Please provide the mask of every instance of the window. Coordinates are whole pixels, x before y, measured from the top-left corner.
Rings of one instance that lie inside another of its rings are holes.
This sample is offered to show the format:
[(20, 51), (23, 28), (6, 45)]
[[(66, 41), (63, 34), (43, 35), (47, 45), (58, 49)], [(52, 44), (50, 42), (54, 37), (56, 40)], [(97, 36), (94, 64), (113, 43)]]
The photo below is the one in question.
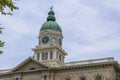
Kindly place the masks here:
[(26, 79), (29, 80), (40, 80), (37, 78), (28, 78), (30, 79)]
[(59, 53), (57, 51), (56, 56), (57, 60), (58, 58)]
[(35, 70), (35, 68), (33, 67), (31, 68), (29, 69), (31, 70)]
[(59, 60), (61, 61), (62, 56), (63, 55), (59, 54)]
[(34, 54), (33, 57), (34, 58), (35, 58)]
[(42, 54), (42, 60), (47, 60), (48, 58), (48, 54), (49, 53), (45, 52), (43, 53)]
[(62, 40), (60, 38), (59, 40), (59, 44), (61, 47), (62, 44)]
[(37, 60), (41, 59), (40, 58), (40, 54), (38, 52), (37, 56)]
[(71, 78), (67, 78), (64, 80), (71, 80)]
[(80, 80), (85, 80), (85, 77), (81, 77)]
[(100, 76), (96, 76), (95, 80), (102, 80), (102, 77)]
[(39, 46), (41, 44), (41, 40), (39, 38)]
[(50, 59), (54, 58), (53, 57), (53, 51), (50, 51)]
[(44, 80), (46, 80), (47, 76), (45, 74), (44, 76)]
[(19, 78), (14, 79), (17, 80), (19, 80)]

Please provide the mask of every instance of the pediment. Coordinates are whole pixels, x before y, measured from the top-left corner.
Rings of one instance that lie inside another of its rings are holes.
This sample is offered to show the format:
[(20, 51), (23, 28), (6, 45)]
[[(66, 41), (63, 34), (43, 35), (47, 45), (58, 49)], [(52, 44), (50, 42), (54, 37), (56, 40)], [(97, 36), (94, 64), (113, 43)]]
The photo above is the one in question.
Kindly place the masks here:
[(14, 68), (13, 68), (12, 72), (23, 71), (36, 70), (47, 68), (48, 67), (44, 65), (30, 57), (24, 61)]

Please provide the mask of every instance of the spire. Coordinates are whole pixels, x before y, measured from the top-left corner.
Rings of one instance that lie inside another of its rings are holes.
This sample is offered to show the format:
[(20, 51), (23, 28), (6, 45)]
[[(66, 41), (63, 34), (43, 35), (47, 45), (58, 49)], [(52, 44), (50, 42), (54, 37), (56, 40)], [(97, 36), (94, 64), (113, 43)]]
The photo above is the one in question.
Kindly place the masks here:
[(53, 10), (53, 5), (51, 8), (50, 6), (50, 11), (48, 13), (47, 21), (55, 21), (55, 17), (54, 16), (55, 14)]

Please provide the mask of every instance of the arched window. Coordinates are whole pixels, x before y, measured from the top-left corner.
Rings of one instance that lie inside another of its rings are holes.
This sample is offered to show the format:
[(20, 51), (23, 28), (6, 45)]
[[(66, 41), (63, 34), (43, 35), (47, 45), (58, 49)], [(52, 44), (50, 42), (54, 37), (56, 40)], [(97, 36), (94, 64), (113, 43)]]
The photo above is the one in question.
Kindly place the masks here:
[(95, 77), (95, 80), (102, 80), (102, 76), (98, 75)]

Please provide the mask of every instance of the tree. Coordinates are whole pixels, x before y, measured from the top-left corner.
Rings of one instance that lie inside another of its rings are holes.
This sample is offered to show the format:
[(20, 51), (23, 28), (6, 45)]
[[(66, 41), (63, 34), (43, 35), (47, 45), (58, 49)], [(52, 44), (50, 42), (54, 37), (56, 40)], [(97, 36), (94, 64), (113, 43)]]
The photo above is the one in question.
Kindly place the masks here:
[[(0, 0), (0, 14), (3, 15), (12, 15), (12, 11), (18, 9), (18, 7), (14, 5), (13, 0)], [(4, 41), (3, 43), (0, 39), (0, 47), (3, 47), (4, 45)], [(0, 25), (0, 36), (2, 33), (2, 29), (3, 29)], [(2, 52), (4, 51), (0, 50), (0, 54), (4, 53)], [(7, 11), (4, 10), (9, 9), (11, 10), (7, 12)]]
[[(4, 45), (4, 41), (3, 43), (0, 39), (0, 47), (3, 47)], [(4, 29), (0, 27), (0, 34), (2, 34), (2, 29)], [(0, 50), (0, 54), (2, 54), (4, 52)]]
[(0, 0), (0, 13), (4, 15), (11, 15), (13, 13), (9, 12), (6, 12), (5, 9), (7, 8), (11, 9), (9, 10), (12, 11), (16, 9), (18, 9), (18, 7), (14, 5), (13, 0)]

